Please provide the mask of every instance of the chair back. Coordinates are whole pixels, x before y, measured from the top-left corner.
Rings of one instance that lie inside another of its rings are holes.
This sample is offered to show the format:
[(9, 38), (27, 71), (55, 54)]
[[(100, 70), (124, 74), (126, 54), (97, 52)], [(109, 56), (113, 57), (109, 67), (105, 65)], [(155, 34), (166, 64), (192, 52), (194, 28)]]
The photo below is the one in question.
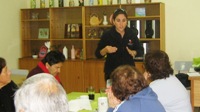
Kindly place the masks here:
[(14, 69), (12, 70), (11, 71), (11, 78), (18, 86), (22, 86), (20, 85), (22, 84), (25, 79), (26, 81), (27, 74), (28, 76), (29, 71), (25, 69)]

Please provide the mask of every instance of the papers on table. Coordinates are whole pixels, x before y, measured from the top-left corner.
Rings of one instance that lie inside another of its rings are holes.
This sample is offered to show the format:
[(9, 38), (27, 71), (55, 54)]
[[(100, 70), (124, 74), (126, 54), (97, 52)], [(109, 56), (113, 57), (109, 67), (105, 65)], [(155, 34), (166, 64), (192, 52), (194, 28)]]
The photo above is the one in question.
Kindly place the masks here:
[(186, 73), (190, 76), (188, 77), (196, 76), (200, 76), (200, 73), (195, 71), (193, 67), (191, 68), (190, 68), (188, 73)]
[(200, 76), (199, 72), (192, 72), (190, 73), (186, 73), (190, 76), (188, 77), (196, 76)]
[(77, 99), (69, 101), (69, 111), (72, 112), (78, 112), (80, 110), (84, 110), (82, 109), (88, 110), (92, 110), (91, 105), (89, 99)]

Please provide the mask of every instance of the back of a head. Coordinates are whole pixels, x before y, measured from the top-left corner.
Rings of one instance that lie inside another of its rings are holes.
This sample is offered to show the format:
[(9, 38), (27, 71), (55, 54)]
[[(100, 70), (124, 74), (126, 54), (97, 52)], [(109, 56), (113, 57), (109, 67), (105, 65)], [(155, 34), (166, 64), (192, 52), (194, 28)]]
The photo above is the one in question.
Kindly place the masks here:
[(128, 99), (129, 96), (133, 94), (135, 94), (143, 89), (148, 86), (147, 82), (143, 76), (135, 67), (128, 65), (121, 65), (114, 70), (111, 75), (112, 86), (112, 90), (115, 96), (116, 97), (122, 101), (125, 99)]
[(0, 57), (0, 73), (1, 73), (3, 68), (6, 66), (6, 62), (5, 59)]
[(151, 51), (149, 52), (145, 55), (144, 66), (147, 72), (149, 72), (151, 75), (151, 80), (153, 81), (157, 79), (161, 79), (169, 77), (170, 74), (173, 74), (173, 69), (171, 67), (170, 61), (168, 56), (166, 52), (159, 50), (154, 50), (156, 51)]
[(48, 63), (50, 66), (58, 63), (63, 62), (65, 61), (65, 57), (62, 52), (61, 52), (57, 50), (53, 50), (49, 52), (48, 52), (44, 58), (43, 57), (42, 62), (43, 64)]
[(52, 75), (45, 73), (40, 73), (38, 74), (33, 76), (24, 81), (23, 85), (17, 91), (15, 95), (15, 104), (16, 112), (68, 112), (68, 102), (66, 93), (62, 86), (60, 84)]

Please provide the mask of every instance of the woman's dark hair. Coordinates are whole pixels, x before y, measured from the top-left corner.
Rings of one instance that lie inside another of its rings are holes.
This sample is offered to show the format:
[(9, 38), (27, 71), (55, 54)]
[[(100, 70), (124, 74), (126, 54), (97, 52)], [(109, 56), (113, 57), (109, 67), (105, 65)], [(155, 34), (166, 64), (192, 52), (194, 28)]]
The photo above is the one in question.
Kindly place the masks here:
[(64, 56), (62, 52), (61, 54), (61, 52), (57, 50), (52, 50), (54, 51), (51, 51), (45, 55), (47, 56), (44, 57), (44, 59), (42, 59), (42, 62), (43, 64), (47, 63), (51, 66), (58, 63), (66, 61), (65, 60), (65, 56)]
[(6, 66), (6, 62), (5, 59), (0, 57), (0, 73), (1, 73), (3, 68)]
[(148, 86), (146, 81), (142, 74), (134, 67), (129, 65), (121, 65), (114, 70), (111, 75), (112, 86), (112, 90), (115, 97), (116, 97), (122, 101), (129, 98), (129, 96), (135, 94), (140, 91), (144, 88)]
[(159, 50), (155, 50), (157, 51), (152, 51), (147, 53), (145, 56), (144, 64), (145, 70), (151, 74), (151, 80), (153, 81), (157, 79), (161, 79), (169, 77), (170, 74), (173, 74), (173, 69), (171, 67), (168, 55), (163, 51)]
[(114, 21), (119, 14), (124, 14), (125, 17), (128, 18), (128, 16), (125, 10), (121, 8), (119, 8), (115, 10), (113, 14), (112, 18)]

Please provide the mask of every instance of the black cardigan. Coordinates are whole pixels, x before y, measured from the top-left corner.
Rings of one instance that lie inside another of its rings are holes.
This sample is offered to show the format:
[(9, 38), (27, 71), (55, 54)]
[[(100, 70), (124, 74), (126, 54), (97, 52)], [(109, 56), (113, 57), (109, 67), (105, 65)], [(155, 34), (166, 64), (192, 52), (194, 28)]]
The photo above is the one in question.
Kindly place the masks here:
[(112, 28), (103, 34), (95, 52), (96, 57), (98, 58), (102, 58), (105, 57), (101, 55), (100, 52), (104, 47), (108, 45), (110, 46), (114, 46), (118, 49), (116, 53), (107, 54), (106, 59), (105, 65), (104, 68), (105, 75), (105, 79), (107, 79), (109, 78), (112, 71), (117, 67), (121, 65), (125, 65), (126, 64), (135, 66), (134, 61), (134, 60), (132, 56), (130, 55), (126, 49), (126, 47), (129, 47), (129, 49), (138, 51), (137, 52), (137, 56), (143, 56), (144, 50), (137, 36), (137, 34), (135, 34), (133, 30), (127, 27), (125, 29), (125, 33), (123, 39), (121, 36), (116, 30), (115, 26), (112, 27)]
[(14, 95), (16, 91), (18, 88), (16, 84), (12, 81), (0, 89), (0, 112), (15, 112), (14, 99)]

